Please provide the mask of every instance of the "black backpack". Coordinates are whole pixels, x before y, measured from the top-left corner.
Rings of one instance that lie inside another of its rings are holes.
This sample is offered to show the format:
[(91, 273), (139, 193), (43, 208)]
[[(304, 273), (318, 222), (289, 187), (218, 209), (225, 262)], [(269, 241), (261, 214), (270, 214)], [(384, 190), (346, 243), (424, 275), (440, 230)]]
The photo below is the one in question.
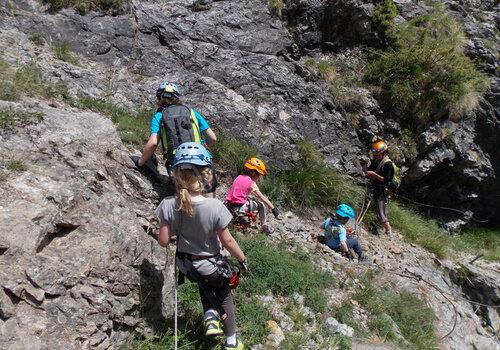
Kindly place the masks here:
[(178, 146), (185, 142), (201, 142), (199, 127), (197, 119), (191, 109), (183, 105), (170, 105), (161, 109), (162, 115), (161, 132), (160, 132), (164, 158), (167, 162), (171, 162), (173, 160), (173, 156)]

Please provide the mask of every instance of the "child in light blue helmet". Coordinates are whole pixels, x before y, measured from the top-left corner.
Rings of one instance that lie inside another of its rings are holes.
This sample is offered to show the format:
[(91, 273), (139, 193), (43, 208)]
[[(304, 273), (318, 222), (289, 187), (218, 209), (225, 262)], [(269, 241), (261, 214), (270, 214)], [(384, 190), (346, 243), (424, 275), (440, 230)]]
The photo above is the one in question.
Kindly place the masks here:
[(363, 252), (362, 248), (357, 239), (351, 237), (347, 237), (347, 231), (344, 225), (350, 220), (355, 218), (355, 212), (348, 204), (340, 204), (335, 209), (333, 217), (326, 218), (320, 226), (323, 230), (323, 236), (320, 236), (320, 240), (333, 250), (345, 254), (351, 261), (353, 258), (350, 248), (354, 250), (358, 256), (358, 261), (364, 261), (368, 260), (367, 256)]
[(248, 263), (245, 255), (227, 228), (232, 219), (232, 215), (220, 200), (213, 198), (207, 198), (203, 195), (207, 188), (211, 188), (212, 154), (202, 145), (195, 142), (187, 142), (181, 144), (176, 150), (172, 167), (174, 180), (176, 189), (175, 196), (163, 199), (156, 211), (160, 221), (160, 228), (158, 239), (160, 245), (167, 246), (173, 234), (177, 236), (176, 264), (180, 272), (191, 281), (197, 283), (204, 312), (206, 335), (211, 336), (226, 335), (225, 350), (243, 350), (244, 346), (242, 341), (237, 334), (234, 303), (229, 283), (230, 269), (226, 259), (221, 255), (222, 246), (240, 262), (240, 272), (246, 273), (248, 269)]

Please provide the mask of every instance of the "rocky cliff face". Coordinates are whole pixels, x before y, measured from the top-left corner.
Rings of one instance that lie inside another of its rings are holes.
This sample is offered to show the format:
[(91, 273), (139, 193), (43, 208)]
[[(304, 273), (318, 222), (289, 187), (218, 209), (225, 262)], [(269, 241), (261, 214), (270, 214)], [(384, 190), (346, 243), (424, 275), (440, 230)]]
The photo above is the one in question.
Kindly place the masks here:
[[(162, 285), (165, 289), (165, 315), (171, 313), (172, 264), (152, 236), (156, 223), (153, 212), (159, 195), (147, 180), (135, 171), (111, 121), (99, 115), (52, 107), (31, 100), (21, 103), (3, 103), (0, 108), (20, 113), (25, 110), (44, 119), (40, 122), (24, 123), (11, 130), (3, 130), (0, 135), (0, 156), (2, 160), (0, 198), (0, 348), (44, 349), (51, 348), (79, 349), (91, 347), (108, 348), (111, 344), (122, 343), (135, 330), (142, 332), (152, 328), (161, 318)], [(23, 162), (25, 169), (13, 170), (12, 161)], [(146, 322), (140, 323), (139, 316), (143, 316)]]
[[(493, 224), (498, 222), (496, 212), (500, 205), (499, 199), (500, 183), (497, 178), (499, 169), (499, 148), (494, 146), (500, 129), (499, 110), (499, 100), (498, 53), (500, 48), (498, 41), (498, 6), (492, 1), (481, 2), (465, 1), (443, 1), (448, 10), (461, 22), (468, 38), (467, 49), (468, 55), (481, 64), (483, 70), (489, 74), (491, 88), (478, 109), (460, 121), (439, 121), (423, 130), (417, 139), (416, 152), (399, 160), (405, 171), (402, 189), (416, 199), (439, 206), (453, 207), (462, 211), (463, 215), (448, 211), (436, 210), (436, 215), (453, 230), (470, 221), (473, 216), (486, 220)], [(284, 15), (295, 36), (300, 52), (305, 55), (316, 56), (329, 52), (340, 53), (364, 46), (376, 48), (383, 44), (373, 27), (372, 18), (374, 7), (381, 1), (300, 1), (288, 0), (286, 4)], [(366, 142), (376, 134), (398, 140), (404, 131), (397, 121), (401, 118), (400, 112), (388, 106), (381, 105), (382, 111), (372, 106), (370, 111), (362, 111), (358, 113), (362, 119), (357, 134), (360, 139)], [(395, 1), (399, 14), (395, 20), (398, 24), (429, 12), (430, 8), (424, 1)], [(445, 134), (453, 136), (446, 139)]]
[[(2, 0), (1, 4), (0, 45), (3, 59), (15, 67), (35, 61), (47, 81), (66, 84), (72, 97), (82, 94), (106, 99), (132, 110), (154, 100), (153, 91), (160, 80), (178, 81), (187, 103), (201, 111), (217, 129), (243, 138), (274, 159), (277, 154), (287, 158), (295, 141), (304, 137), (312, 138), (335, 167), (354, 175), (358, 172), (354, 164), (372, 135), (385, 133), (397, 138), (402, 132), (396, 120), (365, 90), (366, 108), (360, 111), (360, 125), (357, 129), (304, 62), (304, 56), (361, 45), (379, 45), (379, 38), (372, 32), (369, 19), (374, 4), (368, 1), (287, 1), (284, 14), (293, 31), (287, 29), (281, 20), (270, 13), (264, 1), (208, 1), (189, 4), (184, 1), (130, 1), (122, 10), (110, 15), (98, 11), (80, 15), (71, 8), (55, 12), (33, 0)], [(117, 347), (132, 331), (147, 332), (160, 318), (161, 285), (164, 289), (164, 315), (169, 316), (171, 271), (161, 272), (170, 262), (151, 236), (156, 226), (152, 211), (163, 194), (158, 183), (152, 183), (132, 169), (126, 149), (122, 146), (110, 121), (97, 114), (79, 111), (59, 103), (24, 98), (20, 103), (2, 103), (1, 108), (43, 114), (43, 121), (22, 124), (0, 134), (1, 177), (0, 192), (0, 347), (53, 348)], [(495, 177), (499, 170), (498, 135), (498, 105), (497, 60), (481, 39), (491, 37), (498, 11), (488, 1), (466, 6), (450, 1), (448, 6), (465, 21), (471, 55), (483, 57), (493, 85), (481, 109), (459, 122), (441, 121), (422, 132), (417, 156), (404, 158), (405, 189), (420, 188), (426, 190), (416, 194), (424, 200), (473, 210), (479, 217), (497, 220), (494, 210), (499, 207), (499, 183)], [(459, 330), (442, 345), (455, 350), (465, 343), (470, 348), (488, 348), (496, 346), (486, 329), (495, 322), (495, 310), (476, 315), (471, 305), (461, 300)], [(430, 261), (419, 268), (442, 289), (454, 295), (461, 295), (454, 283), (462, 284), (466, 295), (471, 288), (459, 273), (449, 278), (437, 272)], [(66, 41), (79, 56), (78, 65), (56, 59), (51, 46)], [(425, 12), (425, 7), (413, 1), (398, 1), (402, 21)], [(442, 306), (443, 300), (433, 296), (432, 302), (443, 329), (448, 329), (451, 308)], [(402, 268), (416, 265), (425, 252), (411, 248), (409, 258), (401, 262)], [(20, 158), (28, 168), (20, 174), (4, 165)], [(288, 232), (309, 224), (296, 223), (277, 235), (281, 239), (296, 239)], [(443, 128), (456, 131), (454, 142), (443, 141)], [(324, 251), (322, 257), (333, 270), (336, 256)], [(29, 37), (40, 32), (45, 42), (39, 47)], [(487, 303), (498, 302), (498, 288), (494, 286)], [(382, 260), (396, 261), (391, 252), (381, 251)], [(477, 285), (495, 285), (494, 278), (483, 282), (473, 279)], [(303, 241), (313, 253), (315, 248), (304, 236)], [(435, 292), (422, 286), (422, 294)], [(476, 295), (471, 299), (485, 302)]]

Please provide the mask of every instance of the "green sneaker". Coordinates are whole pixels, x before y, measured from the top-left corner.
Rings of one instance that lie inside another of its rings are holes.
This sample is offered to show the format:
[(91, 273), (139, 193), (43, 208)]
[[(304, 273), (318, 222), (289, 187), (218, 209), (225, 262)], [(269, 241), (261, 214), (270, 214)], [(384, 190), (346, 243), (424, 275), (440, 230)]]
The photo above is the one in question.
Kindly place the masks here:
[(242, 350), (244, 349), (244, 345), (242, 341), (237, 337), (236, 345), (228, 345), (226, 342), (225, 349), (226, 350)]
[(221, 322), (217, 319), (207, 319), (209, 320), (205, 320), (206, 336), (216, 336), (221, 335), (224, 333), (223, 331)]

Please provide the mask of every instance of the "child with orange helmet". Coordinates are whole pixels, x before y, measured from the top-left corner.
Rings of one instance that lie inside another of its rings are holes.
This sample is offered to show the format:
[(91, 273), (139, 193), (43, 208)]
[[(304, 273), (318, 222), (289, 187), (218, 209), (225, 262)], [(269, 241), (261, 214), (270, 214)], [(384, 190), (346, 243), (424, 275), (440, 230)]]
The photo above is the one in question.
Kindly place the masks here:
[[(274, 216), (279, 219), (279, 211), (265, 195), (260, 190), (257, 183), (261, 177), (267, 174), (267, 170), (263, 161), (255, 157), (249, 157), (244, 164), (244, 171), (233, 182), (225, 198), (226, 204), (235, 216), (242, 215), (249, 211), (253, 212), (257, 211), (259, 216), (259, 221), (261, 225), (261, 229), (265, 234), (270, 234), (271, 230), (266, 221), (265, 205), (270, 208)], [(254, 194), (259, 200), (248, 199), (249, 194)]]

